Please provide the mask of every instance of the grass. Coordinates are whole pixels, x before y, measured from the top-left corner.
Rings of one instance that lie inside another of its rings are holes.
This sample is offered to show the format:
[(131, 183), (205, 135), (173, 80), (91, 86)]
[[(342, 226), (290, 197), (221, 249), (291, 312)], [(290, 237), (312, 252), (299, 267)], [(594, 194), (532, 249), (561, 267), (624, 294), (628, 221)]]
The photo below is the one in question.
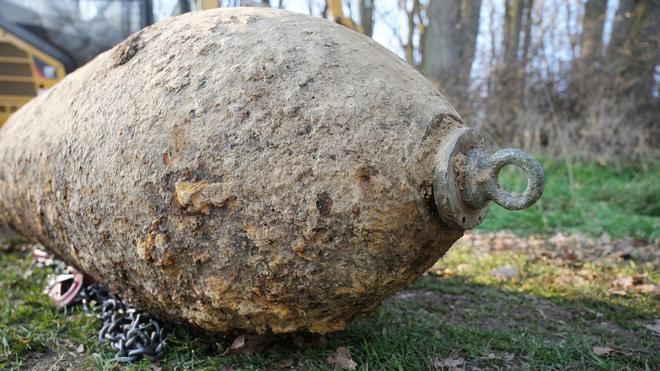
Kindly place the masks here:
[[(534, 256), (517, 252), (482, 252), (467, 244), (455, 249), (409, 289), (388, 300), (376, 313), (357, 319), (346, 332), (324, 336), (303, 335), (276, 338), (261, 352), (246, 355), (218, 356), (231, 342), (231, 338), (212, 338), (195, 335), (178, 326), (169, 341), (167, 355), (158, 365), (165, 369), (218, 369), (226, 365), (236, 369), (267, 369), (292, 359), (297, 368), (328, 369), (327, 356), (340, 346), (349, 346), (353, 359), (361, 369), (426, 369), (447, 359), (463, 358), (465, 367), (526, 368), (533, 369), (552, 368), (651, 369), (660, 362), (660, 343), (643, 325), (651, 322), (660, 311), (658, 298), (647, 294), (611, 295), (608, 290), (610, 282), (620, 275), (645, 274), (650, 281), (658, 282), (658, 272), (653, 265), (624, 262), (615, 265), (585, 264), (576, 270), (539, 260)], [(0, 266), (2, 278), (0, 333), (0, 368), (23, 367), (41, 368), (57, 363), (59, 367), (110, 369), (115, 367), (110, 349), (96, 341), (97, 322), (92, 318), (77, 312), (68, 315), (54, 309), (40, 292), (45, 271), (35, 271), (31, 277), (24, 276), (30, 264), (25, 252), (4, 253)], [(502, 266), (516, 266), (520, 273), (511, 279), (493, 278), (491, 270)], [(580, 285), (557, 281), (558, 277), (585, 275), (585, 269), (593, 278)], [(593, 353), (596, 346), (605, 346), (623, 350), (625, 354), (602, 356)], [(148, 369), (153, 365), (145, 361), (127, 367), (131, 369)], [(85, 350), (81, 353), (77, 350), (81, 344)]]
[[(211, 337), (176, 327), (168, 340), (165, 358), (155, 364), (145, 361), (123, 367), (130, 369), (276, 369), (282, 367), (301, 369), (332, 369), (326, 358), (341, 346), (347, 346), (359, 369), (393, 370), (450, 369), (452, 364), (465, 369), (655, 369), (660, 362), (660, 339), (645, 327), (660, 317), (659, 293), (643, 293), (632, 290), (617, 293), (612, 290), (612, 282), (623, 276), (643, 277), (645, 282), (657, 285), (660, 281), (658, 259), (612, 259), (588, 258), (578, 261), (556, 257), (549, 246), (523, 250), (514, 243), (501, 250), (477, 241), (467, 240), (457, 246), (411, 287), (389, 299), (374, 313), (354, 320), (347, 331), (323, 336), (305, 334), (271, 337), (255, 354), (221, 355), (231, 344), (233, 337)], [(568, 184), (567, 168), (561, 164), (544, 161), (549, 181), (541, 204), (527, 211), (508, 214), (493, 206), (489, 220), (479, 229), (483, 232), (506, 229), (522, 234), (551, 234), (557, 231), (581, 232), (596, 237), (607, 231), (613, 238), (633, 237), (649, 240), (658, 240), (658, 191), (653, 183), (660, 173), (657, 168), (630, 168), (614, 169), (592, 164), (572, 166), (573, 185)], [(76, 310), (67, 314), (54, 309), (41, 291), (47, 270), (30, 269), (30, 253), (5, 243), (0, 254), (0, 369), (31, 368), (116, 369), (112, 350), (95, 339), (100, 323)], [(511, 172), (505, 172), (503, 180), (507, 187), (521, 187), (525, 184)], [(515, 273), (508, 276), (494, 276), (493, 271), (502, 267), (512, 268)], [(613, 350), (608, 354), (599, 353), (598, 346)]]
[[(517, 212), (511, 212), (496, 205), (492, 205), (488, 218), (478, 229), (484, 231), (511, 230), (519, 234), (529, 234), (536, 233), (551, 234), (560, 231), (566, 233), (582, 233), (596, 237), (606, 233), (615, 238), (631, 237), (655, 241), (660, 240), (660, 167), (660, 163), (656, 162), (646, 166), (625, 167), (613, 165), (600, 165), (596, 163), (574, 164), (569, 167), (563, 162), (544, 160), (543, 165), (547, 180), (544, 195), (533, 207)], [(501, 173), (500, 179), (505, 189), (519, 191), (523, 190), (526, 183), (524, 176), (514, 168), (505, 167)]]

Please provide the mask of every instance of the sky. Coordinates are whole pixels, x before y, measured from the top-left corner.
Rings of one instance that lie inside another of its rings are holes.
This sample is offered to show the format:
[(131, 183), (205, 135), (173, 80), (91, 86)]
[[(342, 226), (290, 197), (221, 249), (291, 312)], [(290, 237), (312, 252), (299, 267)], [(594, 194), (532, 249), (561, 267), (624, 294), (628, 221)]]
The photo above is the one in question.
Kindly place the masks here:
[[(373, 38), (375, 41), (391, 50), (401, 57), (404, 56), (399, 40), (393, 30), (397, 30), (402, 35), (406, 35), (407, 31), (407, 26), (405, 17), (403, 17), (399, 7), (400, 0), (374, 0), (376, 11)], [(308, 0), (284, 0), (284, 8), (288, 10), (309, 14)], [(319, 14), (323, 8), (324, 0), (310, 0), (313, 5), (314, 14)], [(353, 18), (359, 20), (357, 0), (352, 0)], [(345, 15), (349, 15), (349, 9), (346, 5), (344, 8)]]
[[(404, 36), (407, 31), (406, 21), (399, 8), (400, 0), (374, 0), (376, 7), (376, 21), (374, 25), (373, 39), (377, 42), (391, 50), (401, 57), (403, 57), (403, 52), (398, 38), (393, 30), (399, 30)], [(310, 14), (310, 6), (312, 15), (320, 15), (324, 7), (325, 0), (282, 0), (283, 8), (287, 10), (306, 14)], [(350, 0), (351, 4), (350, 9), (347, 5), (347, 1), (344, 0), (344, 9), (345, 15), (349, 15), (352, 7), (353, 13), (352, 18), (359, 21), (358, 3), (357, 0)], [(222, 6), (232, 6), (237, 0), (221, 0)], [(271, 0), (271, 6), (277, 6), (280, 0)], [(159, 0), (162, 1), (173, 1), (171, 0)]]
[[(532, 68), (554, 74), (560, 71), (570, 63), (574, 55), (579, 52), (579, 40), (576, 40), (579, 33), (584, 0), (535, 0), (533, 15), (535, 30), (546, 30), (533, 36), (536, 45), (543, 44), (544, 50), (537, 51), (536, 57), (532, 59)], [(400, 5), (412, 2), (404, 0), (373, 0), (375, 4), (374, 28), (373, 39), (403, 58), (405, 53), (401, 43), (407, 36), (407, 18)], [(482, 0), (480, 23), (480, 30), (477, 41), (477, 48), (472, 70), (473, 80), (483, 79), (490, 73), (491, 55), (491, 27), (495, 32), (495, 44), (498, 48), (502, 42), (499, 38), (503, 22), (504, 0)], [(284, 8), (288, 10), (308, 14), (320, 15), (324, 7), (325, 0), (281, 0)], [(160, 20), (170, 15), (178, 0), (152, 0), (156, 20)], [(618, 0), (609, 0), (607, 16), (605, 24), (604, 40), (606, 44), (610, 36), (614, 15), (618, 5)], [(359, 22), (358, 0), (344, 0), (344, 13)], [(81, 13), (88, 7), (91, 17), (98, 6), (109, 0), (81, 0)], [(41, 2), (50, 0), (8, 0), (23, 5), (30, 4), (36, 6)], [(221, 0), (222, 6), (231, 6), (239, 3), (239, 0)], [(271, 4), (276, 5), (280, 0), (271, 0)], [(417, 54), (415, 62), (419, 63), (421, 58)], [(58, 0), (65, 4), (68, 0)], [(540, 69), (538, 63), (545, 64)], [(436, 0), (440, 1), (457, 1), (455, 0)], [(422, 0), (423, 4), (430, 0)]]
[[(550, 57), (551, 70), (555, 72), (572, 59), (574, 51), (579, 53), (579, 40), (576, 49), (571, 48), (571, 35), (578, 35), (580, 31), (580, 24), (583, 8), (582, 3), (586, 0), (536, 0), (533, 17), (535, 24), (550, 31), (542, 35), (536, 35), (544, 38), (544, 44), (547, 49), (544, 54)], [(404, 54), (400, 39), (405, 39), (407, 33), (407, 21), (400, 5), (409, 1), (393, 0), (375, 0), (375, 18), (373, 39), (403, 58)], [(488, 59), (490, 59), (490, 46), (492, 42), (489, 31), (493, 26), (495, 30), (501, 30), (504, 17), (503, 13), (505, 0), (482, 0), (482, 6), (480, 18), (480, 29), (477, 41), (477, 48), (473, 71), (475, 77), (487, 72)], [(324, 0), (283, 0), (284, 8), (288, 10), (309, 14), (309, 5), (311, 2), (313, 14), (320, 14), (323, 8)], [(604, 44), (608, 41), (611, 33), (612, 23), (618, 4), (618, 0), (609, 0), (604, 33)], [(357, 0), (350, 0), (354, 15), (353, 19), (359, 19)], [(345, 15), (349, 15), (350, 9), (345, 4), (344, 9)], [(491, 26), (491, 10), (494, 10), (493, 25)], [(497, 39), (494, 44), (501, 45), (501, 39)], [(277, 0), (270, 0), (277, 5)], [(572, 41), (576, 43), (575, 36)], [(496, 33), (496, 37), (501, 36)]]
[[(579, 55), (579, 38), (584, 0), (535, 0), (532, 17), (533, 23), (532, 41), (534, 45), (543, 45), (543, 49), (535, 52), (531, 59), (530, 67), (542, 73), (558, 75), (569, 67), (574, 56)], [(486, 80), (490, 74), (492, 58), (491, 48), (492, 42), (490, 29), (496, 30), (494, 44), (498, 49), (502, 43), (500, 30), (503, 28), (505, 0), (482, 0), (476, 52), (472, 70), (473, 84), (478, 84)], [(405, 53), (400, 40), (407, 36), (407, 21), (400, 4), (410, 2), (399, 0), (375, 0), (375, 17), (373, 39), (403, 58)], [(320, 14), (325, 0), (284, 0), (285, 9), (309, 14), (309, 2), (313, 3), (313, 14)], [(609, 0), (603, 37), (604, 45), (609, 41), (614, 17), (619, 0)], [(354, 11), (354, 19), (359, 19), (357, 0), (350, 0)], [(344, 8), (345, 16), (351, 12), (345, 4)], [(419, 63), (420, 56), (416, 56), (416, 63)], [(455, 1), (453, 0), (436, 0), (440, 1)], [(277, 0), (271, 1), (277, 4)]]

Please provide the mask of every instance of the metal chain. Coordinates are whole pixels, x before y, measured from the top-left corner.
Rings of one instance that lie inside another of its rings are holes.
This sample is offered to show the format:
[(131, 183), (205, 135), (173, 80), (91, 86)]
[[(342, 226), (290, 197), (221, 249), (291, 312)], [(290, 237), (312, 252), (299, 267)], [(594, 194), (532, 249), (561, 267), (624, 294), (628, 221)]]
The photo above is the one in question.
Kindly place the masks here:
[(117, 352), (115, 359), (120, 362), (133, 362), (145, 357), (151, 360), (162, 358), (165, 341), (165, 330), (160, 321), (144, 311), (138, 310), (132, 305), (124, 303), (121, 299), (99, 284), (91, 284), (83, 289), (79, 294), (80, 301), (84, 311), (96, 312), (96, 316), (104, 322), (98, 337), (100, 341), (108, 341)]
[[(95, 313), (97, 318), (102, 320), (103, 324), (98, 337), (100, 341), (107, 341), (116, 350), (115, 361), (122, 363), (126, 363), (138, 361), (144, 357), (153, 361), (163, 357), (166, 334), (166, 330), (160, 321), (145, 311), (137, 310), (133, 305), (125, 303), (120, 298), (105, 287), (97, 283), (83, 284), (75, 295), (61, 293), (67, 280), (74, 280), (74, 276), (81, 273), (49, 254), (35, 249), (34, 255), (37, 267), (50, 267), (54, 268), (54, 274), (48, 278), (48, 282), (45, 292), (52, 296), (54, 291), (58, 291), (58, 300), (54, 299), (57, 305), (63, 309), (67, 310), (76, 306), (81, 306), (84, 312), (90, 314)], [(62, 302), (62, 296), (71, 296), (72, 300)]]

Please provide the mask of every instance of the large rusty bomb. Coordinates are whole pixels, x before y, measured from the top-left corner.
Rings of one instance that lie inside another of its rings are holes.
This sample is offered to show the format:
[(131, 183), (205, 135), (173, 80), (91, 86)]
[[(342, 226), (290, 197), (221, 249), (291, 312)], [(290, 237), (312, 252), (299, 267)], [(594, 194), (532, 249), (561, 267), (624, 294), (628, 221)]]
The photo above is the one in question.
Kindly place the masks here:
[[(260, 332), (311, 331), (321, 333), (343, 329), (350, 318), (376, 308), (383, 299), (411, 283), (435, 262), (467, 228), (476, 225), (485, 214), (489, 197), (472, 202), (462, 194), (470, 187), (468, 168), (478, 173), (481, 159), (471, 155), (480, 144), (445, 98), (413, 68), (367, 37), (318, 18), (271, 9), (225, 9), (181, 15), (145, 29), (68, 76), (52, 89), (18, 111), (0, 131), (0, 206), (11, 226), (146, 309), (166, 319), (189, 323), (211, 331), (238, 329)], [(484, 178), (475, 177), (478, 189)]]

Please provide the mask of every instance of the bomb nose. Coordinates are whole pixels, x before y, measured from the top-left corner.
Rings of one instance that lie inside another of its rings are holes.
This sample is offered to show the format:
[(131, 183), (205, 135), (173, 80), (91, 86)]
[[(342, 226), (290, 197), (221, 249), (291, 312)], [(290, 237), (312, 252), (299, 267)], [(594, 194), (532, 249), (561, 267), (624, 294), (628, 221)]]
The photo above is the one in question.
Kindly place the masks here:
[[(434, 175), (433, 186), (435, 202), (441, 218), (450, 227), (464, 230), (474, 228), (483, 222), (488, 212), (490, 200), (509, 210), (520, 210), (530, 207), (542, 196), (545, 182), (544, 172), (540, 164), (530, 154), (518, 149), (509, 148), (498, 151), (492, 155), (482, 149), (483, 141), (474, 130), (467, 128), (459, 128), (450, 133), (442, 143), (435, 157), (436, 165)], [(517, 166), (523, 170), (527, 177), (527, 187), (522, 194), (507, 192), (499, 185), (498, 177), (500, 170), (507, 165)]]

